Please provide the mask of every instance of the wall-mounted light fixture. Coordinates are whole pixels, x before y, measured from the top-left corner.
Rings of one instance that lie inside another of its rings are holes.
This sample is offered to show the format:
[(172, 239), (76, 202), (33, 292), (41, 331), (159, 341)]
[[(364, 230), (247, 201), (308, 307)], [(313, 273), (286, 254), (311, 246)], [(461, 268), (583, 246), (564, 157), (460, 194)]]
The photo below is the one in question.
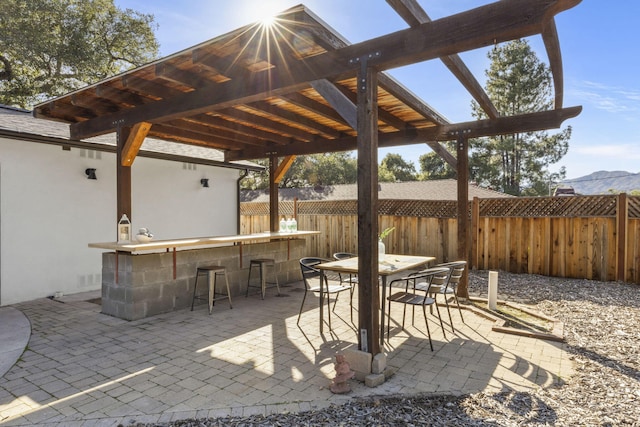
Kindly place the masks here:
[(96, 172), (96, 169), (94, 168), (87, 168), (85, 171), (86, 176), (87, 174), (87, 179), (97, 180)]
[(200, 180), (201, 185), (206, 188), (209, 187), (209, 180), (206, 178), (204, 178)]

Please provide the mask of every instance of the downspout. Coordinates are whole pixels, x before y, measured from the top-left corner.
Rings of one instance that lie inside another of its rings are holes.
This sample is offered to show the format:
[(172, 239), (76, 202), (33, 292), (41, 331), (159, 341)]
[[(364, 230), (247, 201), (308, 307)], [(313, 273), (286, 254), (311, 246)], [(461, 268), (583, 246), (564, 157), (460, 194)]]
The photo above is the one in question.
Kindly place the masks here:
[(244, 169), (244, 173), (241, 174), (237, 181), (237, 230), (236, 234), (240, 235), (241, 227), (241, 191), (240, 184), (241, 180), (245, 178), (248, 175), (249, 171), (248, 169)]

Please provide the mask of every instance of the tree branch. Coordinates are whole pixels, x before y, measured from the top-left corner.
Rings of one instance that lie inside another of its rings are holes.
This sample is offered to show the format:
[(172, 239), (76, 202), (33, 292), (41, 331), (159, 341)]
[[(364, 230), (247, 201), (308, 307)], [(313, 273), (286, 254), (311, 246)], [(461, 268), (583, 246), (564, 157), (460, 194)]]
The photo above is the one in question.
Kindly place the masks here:
[(13, 79), (14, 78), (13, 74), (13, 70), (10, 61), (5, 57), (1, 55), (0, 56), (0, 61), (3, 65), (4, 67), (0, 72), (0, 80), (4, 80), (9, 81)]

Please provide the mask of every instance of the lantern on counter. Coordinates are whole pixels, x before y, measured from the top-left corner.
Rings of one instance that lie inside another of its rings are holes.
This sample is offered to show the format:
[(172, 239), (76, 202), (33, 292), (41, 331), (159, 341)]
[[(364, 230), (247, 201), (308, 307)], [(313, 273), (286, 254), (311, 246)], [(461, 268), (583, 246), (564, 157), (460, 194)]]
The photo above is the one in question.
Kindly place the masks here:
[(123, 214), (121, 218), (118, 223), (118, 243), (127, 243), (131, 241), (131, 224), (129, 219), (126, 214)]

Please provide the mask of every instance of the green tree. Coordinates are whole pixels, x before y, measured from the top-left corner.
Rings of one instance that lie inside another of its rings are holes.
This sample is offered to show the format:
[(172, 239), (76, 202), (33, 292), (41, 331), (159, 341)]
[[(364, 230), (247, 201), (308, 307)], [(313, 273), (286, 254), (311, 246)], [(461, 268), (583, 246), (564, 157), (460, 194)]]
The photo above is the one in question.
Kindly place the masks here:
[[(281, 181), (280, 187), (287, 188), (295, 188), (322, 185), (330, 185), (355, 183), (357, 179), (357, 161), (347, 152), (339, 152), (335, 153), (325, 153), (302, 156), (297, 157)], [(269, 184), (269, 159), (259, 159), (252, 161), (265, 167), (265, 172), (252, 172), (240, 182), (243, 189), (267, 189)]]
[[(434, 180), (455, 178), (457, 174), (456, 170), (443, 160), (439, 155), (432, 151), (419, 156), (419, 161), (420, 169), (419, 180)], [(451, 142), (445, 142), (444, 145), (450, 152), (455, 152), (455, 143)]]
[[(557, 174), (549, 174), (548, 166), (556, 163), (568, 152), (568, 144), (571, 134), (571, 127), (567, 128), (550, 136), (546, 131), (522, 133), (483, 138), (470, 141), (470, 162), (472, 179), (476, 180), (479, 184), (491, 187), (513, 195), (547, 195), (549, 182), (563, 179), (565, 174), (564, 168)], [(488, 56), (491, 61), (490, 68), (486, 71), (487, 78), (486, 91), (502, 115), (516, 115), (552, 109), (552, 78), (548, 66), (540, 61), (525, 40), (514, 40), (490, 51)], [(472, 101), (473, 116), (479, 119), (485, 119), (486, 115), (476, 102)]]
[(158, 54), (158, 44), (154, 34), (155, 26), (153, 15), (142, 14), (130, 9), (122, 10), (116, 7), (112, 0), (2, 0), (0, 13), (0, 103), (28, 108), (49, 98), (64, 94), (132, 67), (139, 66), (156, 58)]
[(357, 161), (350, 152), (334, 152), (332, 153), (323, 153), (299, 157), (295, 161), (300, 161), (299, 165), (293, 164), (292, 169), (297, 166), (299, 167), (301, 179), (295, 179), (292, 172), (291, 179), (284, 185), (288, 187), (293, 187), (303, 185), (330, 185), (354, 183), (357, 181)]
[(398, 154), (392, 153), (388, 153), (383, 159), (380, 165), (378, 173), (379, 181), (386, 182), (400, 182), (413, 181), (417, 180), (415, 167), (413, 162), (407, 162)]

